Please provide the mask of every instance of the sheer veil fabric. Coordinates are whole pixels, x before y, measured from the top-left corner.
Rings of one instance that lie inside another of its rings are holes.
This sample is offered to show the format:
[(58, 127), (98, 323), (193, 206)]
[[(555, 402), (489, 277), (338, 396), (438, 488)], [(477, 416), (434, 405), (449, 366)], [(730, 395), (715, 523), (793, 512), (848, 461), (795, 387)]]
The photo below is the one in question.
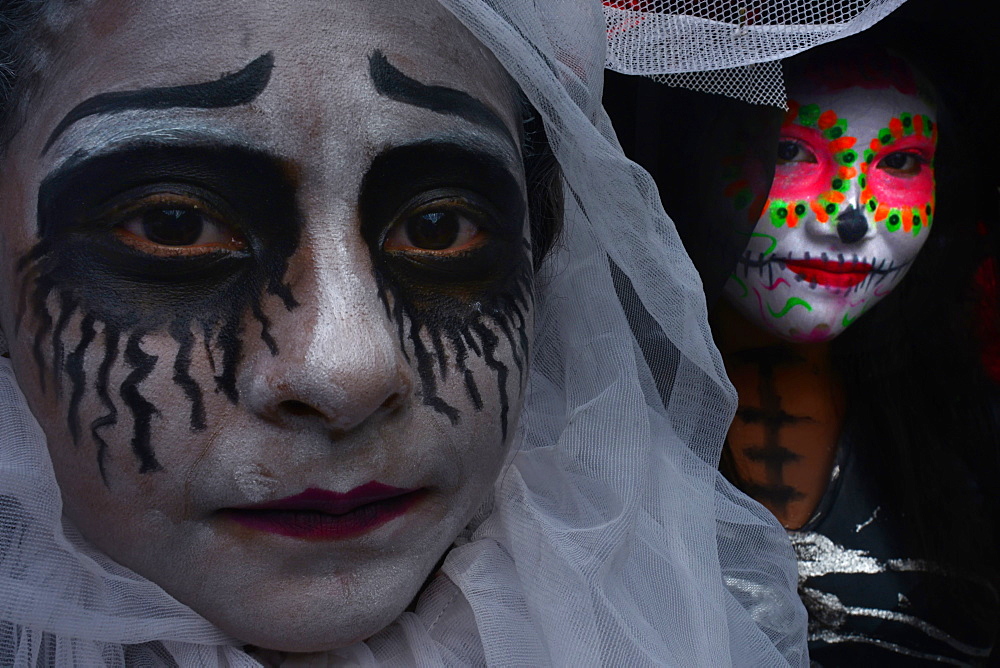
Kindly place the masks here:
[[(498, 58), (543, 117), (549, 141), (564, 173), (565, 231), (537, 279), (534, 351), (523, 413), (508, 464), (476, 521), (458, 540), (411, 610), (368, 641), (320, 656), (296, 658), (287, 665), (664, 665), (806, 666), (805, 616), (795, 590), (795, 560), (784, 532), (767, 511), (732, 488), (715, 469), (723, 440), (737, 403), (711, 339), (700, 281), (662, 207), (650, 176), (624, 158), (600, 102), (606, 47), (605, 19), (600, 4), (589, 0), (442, 0)], [(7, 359), (0, 362), (0, 665), (58, 665), (261, 665), (238, 644), (152, 583), (97, 553), (63, 520), (60, 497), (42, 431), (28, 409)], [(647, 360), (639, 341), (655, 340), (660, 354)]]

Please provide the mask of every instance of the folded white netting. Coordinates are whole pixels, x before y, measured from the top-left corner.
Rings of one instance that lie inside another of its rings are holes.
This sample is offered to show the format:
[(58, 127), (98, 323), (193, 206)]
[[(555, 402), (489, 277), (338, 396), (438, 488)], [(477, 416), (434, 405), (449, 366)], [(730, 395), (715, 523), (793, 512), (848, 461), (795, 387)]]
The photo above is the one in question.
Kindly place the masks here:
[(608, 36), (607, 68), (626, 74), (648, 75), (665, 84), (728, 96), (754, 103), (784, 107), (786, 97), (779, 61), (809, 48), (865, 30), (897, 8), (903, 0), (603, 0)]

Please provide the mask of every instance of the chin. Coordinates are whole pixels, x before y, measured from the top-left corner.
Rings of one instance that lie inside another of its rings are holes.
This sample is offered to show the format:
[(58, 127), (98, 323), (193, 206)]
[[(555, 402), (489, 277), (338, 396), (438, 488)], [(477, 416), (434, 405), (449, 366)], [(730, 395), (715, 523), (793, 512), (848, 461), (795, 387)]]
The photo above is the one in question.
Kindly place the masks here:
[[(242, 610), (240, 614), (226, 614), (205, 616), (224, 632), (245, 644), (268, 650), (297, 653), (314, 653), (346, 647), (365, 640), (388, 626), (405, 610), (408, 600), (380, 602), (378, 606), (363, 604), (343, 605), (335, 599), (328, 599), (323, 606), (317, 606), (317, 601), (306, 601), (300, 606), (295, 598), (280, 598), (280, 610), (271, 611), (267, 604), (256, 610)], [(376, 592), (369, 594), (374, 598), (380, 595)]]
[(305, 654), (329, 651), (350, 646), (369, 638), (388, 626), (402, 613), (402, 609), (387, 614), (379, 619), (349, 620), (333, 624), (326, 620), (318, 620), (315, 624), (291, 628), (287, 623), (269, 624), (263, 627), (261, 620), (254, 625), (239, 629), (222, 629), (247, 645), (262, 649), (284, 652)]
[(826, 323), (804, 325), (803, 329), (793, 328), (786, 332), (784, 331), (776, 333), (778, 336), (789, 341), (799, 343), (819, 343), (829, 341), (837, 337), (844, 329), (839, 327), (834, 327)]
[[(209, 563), (203, 578), (195, 584), (185, 577), (161, 584), (166, 590), (228, 635), (248, 645), (263, 649), (299, 653), (327, 651), (348, 646), (367, 639), (393, 623), (417, 595), (439, 557), (438, 549), (396, 553), (336, 555), (343, 545), (311, 545), (305, 553), (290, 549), (280, 551), (275, 559), (252, 561), (235, 559), (235, 552), (217, 551), (210, 560), (218, 567), (223, 559), (231, 561), (223, 568), (213, 568)], [(171, 591), (170, 584), (181, 589)]]

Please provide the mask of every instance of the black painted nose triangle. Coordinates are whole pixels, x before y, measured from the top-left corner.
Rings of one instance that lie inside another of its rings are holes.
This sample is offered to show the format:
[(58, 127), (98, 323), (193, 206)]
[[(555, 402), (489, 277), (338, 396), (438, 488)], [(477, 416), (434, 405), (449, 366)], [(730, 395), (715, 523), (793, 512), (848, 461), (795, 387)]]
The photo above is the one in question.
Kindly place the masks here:
[(836, 228), (838, 235), (842, 242), (847, 243), (854, 243), (861, 240), (866, 234), (868, 230), (868, 223), (863, 213), (853, 207), (849, 207), (837, 217), (837, 224)]

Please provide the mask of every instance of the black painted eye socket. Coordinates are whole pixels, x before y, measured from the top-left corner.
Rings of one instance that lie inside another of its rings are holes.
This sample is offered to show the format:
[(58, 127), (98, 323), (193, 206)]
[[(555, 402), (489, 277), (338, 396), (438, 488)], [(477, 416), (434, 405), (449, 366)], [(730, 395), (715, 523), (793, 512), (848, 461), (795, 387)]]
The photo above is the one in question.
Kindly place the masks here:
[(890, 173), (896, 176), (906, 177), (913, 176), (919, 173), (922, 167), (927, 162), (921, 156), (913, 152), (901, 151), (897, 151), (884, 156), (878, 163), (877, 167)]
[(813, 163), (817, 162), (816, 158), (811, 151), (799, 142), (792, 140), (780, 140), (778, 144), (777, 153), (777, 164), (784, 164), (794, 162), (808, 162)]
[(455, 199), (444, 201), (440, 200), (421, 206), (390, 228), (383, 245), (383, 250), (394, 251), (418, 251), (447, 254), (469, 250), (480, 246), (488, 241), (488, 236), (482, 228), (480, 220), (483, 215), (469, 207), (468, 203)]
[(381, 279), (410, 304), (440, 312), (443, 300), (452, 304), (454, 317), (467, 317), (469, 303), (485, 303), (509, 289), (520, 278), (525, 258), (530, 258), (530, 246), (525, 239), (527, 206), (523, 187), (503, 157), (452, 142), (427, 141), (390, 148), (378, 155), (365, 175), (358, 202), (361, 232), (370, 250), (375, 269)]

